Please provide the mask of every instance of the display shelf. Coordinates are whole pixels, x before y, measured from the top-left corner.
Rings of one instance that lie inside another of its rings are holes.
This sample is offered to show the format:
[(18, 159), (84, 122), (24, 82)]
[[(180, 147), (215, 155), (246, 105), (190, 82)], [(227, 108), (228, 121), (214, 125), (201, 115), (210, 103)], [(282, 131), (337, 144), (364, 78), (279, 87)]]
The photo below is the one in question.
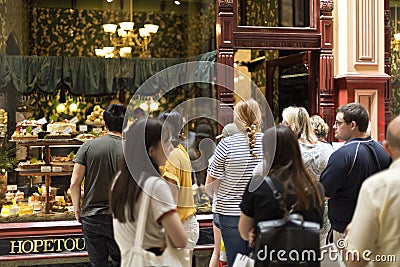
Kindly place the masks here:
[(13, 142), (26, 146), (45, 146), (64, 145), (81, 145), (83, 142), (79, 140), (70, 138), (72, 139), (47, 139), (29, 140), (25, 141), (21, 140), (10, 140), (8, 141)]
[[(54, 146), (68, 146), (75, 145), (79, 146), (84, 142), (72, 139), (56, 139), (52, 140), (38, 139), (40, 140), (22, 142), (20, 141), (13, 141), (27, 147), (44, 147), (44, 160), (47, 166), (51, 166), (51, 157), (50, 148)], [(18, 172), (20, 176), (44, 176), (45, 178), (46, 195), (45, 202), (45, 213), (48, 214), (50, 210), (49, 192), (51, 177), (62, 176), (67, 176), (72, 174), (72, 171), (54, 172), (47, 172), (31, 171), (33, 172), (26, 171)]]

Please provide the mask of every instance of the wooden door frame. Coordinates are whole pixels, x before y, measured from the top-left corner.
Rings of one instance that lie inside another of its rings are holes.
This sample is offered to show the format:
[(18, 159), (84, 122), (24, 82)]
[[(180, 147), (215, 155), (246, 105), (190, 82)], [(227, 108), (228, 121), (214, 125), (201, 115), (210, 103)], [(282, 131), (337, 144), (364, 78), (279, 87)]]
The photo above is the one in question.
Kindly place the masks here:
[(308, 83), (308, 92), (309, 106), (305, 107), (310, 114), (314, 114), (318, 112), (318, 108), (317, 97), (317, 88), (316, 84), (317, 82), (317, 78), (316, 73), (318, 65), (318, 58), (319, 54), (315, 51), (305, 51), (304, 53), (282, 57), (276, 59), (265, 61), (266, 81), (267, 81), (266, 88), (266, 98), (269, 105), (272, 106), (273, 100), (273, 81), (275, 69), (278, 67), (285, 66), (293, 64), (301, 63), (307, 65)]
[[(329, 120), (333, 122), (335, 105), (334, 101), (333, 72), (333, 21), (332, 23), (333, 0), (310, 0), (312, 13), (310, 11), (310, 27), (304, 28), (273, 27), (241, 26), (238, 25), (238, 0), (217, 0), (217, 62), (226, 65), (233, 67), (234, 61), (234, 50), (239, 49), (273, 50), (278, 49), (306, 51), (314, 51), (314, 55), (319, 55), (318, 64), (319, 68), (318, 73), (310, 74), (318, 77), (318, 88), (315, 88), (315, 97), (311, 97), (313, 104), (311, 109), (311, 113), (327, 114)], [(217, 94), (218, 101), (224, 102), (218, 109), (218, 121), (223, 124), (232, 121), (232, 113), (228, 110), (232, 109), (233, 103), (233, 91), (218, 85)], [(224, 84), (229, 86), (229, 88), (233, 88), (233, 73), (218, 72), (218, 84)], [(221, 124), (218, 131), (222, 130)]]

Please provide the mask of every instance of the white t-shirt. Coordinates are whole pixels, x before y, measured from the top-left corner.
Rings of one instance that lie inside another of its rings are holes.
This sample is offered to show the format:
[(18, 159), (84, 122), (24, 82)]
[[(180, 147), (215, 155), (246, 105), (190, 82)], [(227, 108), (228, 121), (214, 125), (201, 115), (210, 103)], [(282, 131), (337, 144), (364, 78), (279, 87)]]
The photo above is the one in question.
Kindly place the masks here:
[[(165, 232), (163, 226), (157, 222), (165, 213), (176, 211), (176, 207), (170, 188), (165, 180), (156, 176), (157, 179), (154, 179), (154, 186), (149, 186), (152, 190), (148, 211), (143, 242), (143, 248), (145, 249), (158, 247), (156, 248), (164, 247), (166, 243), (165, 238)], [(116, 219), (113, 220), (114, 233), (114, 237), (121, 251), (122, 258), (122, 262), (124, 261), (123, 252), (133, 248), (135, 240), (137, 224), (137, 220), (142, 200), (142, 194), (135, 205), (134, 212), (135, 222), (128, 221), (123, 224)]]
[(254, 148), (254, 153), (258, 156), (255, 159), (250, 152), (246, 134), (239, 133), (223, 139), (218, 145), (214, 153), (214, 158), (209, 168), (211, 176), (220, 180), (217, 196), (218, 199), (216, 207), (216, 213), (231, 216), (240, 216), (240, 212), (239, 204), (241, 203), (243, 194), (247, 184), (252, 177), (252, 173), (257, 164), (262, 161), (263, 156), (262, 149), (262, 141), (263, 133), (256, 133), (256, 144)]

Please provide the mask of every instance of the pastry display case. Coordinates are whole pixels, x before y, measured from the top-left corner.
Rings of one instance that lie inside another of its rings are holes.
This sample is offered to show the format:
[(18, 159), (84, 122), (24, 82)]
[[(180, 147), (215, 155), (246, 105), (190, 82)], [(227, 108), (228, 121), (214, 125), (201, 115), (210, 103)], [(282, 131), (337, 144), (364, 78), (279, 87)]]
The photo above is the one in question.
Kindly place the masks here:
[[(73, 169), (73, 163), (74, 151), (78, 149), (83, 142), (79, 140), (71, 139), (45, 139), (41, 140), (14, 141), (17, 143), (30, 149), (39, 149), (42, 153), (42, 159), (33, 158), (20, 162), (15, 170), (20, 177), (27, 177), (31, 179), (34, 177), (44, 177), (44, 184), (39, 188), (38, 192), (35, 192), (25, 198), (27, 205), (39, 207), (41, 202), (42, 208), (39, 210), (34, 207), (32, 214), (34, 215), (38, 213), (49, 214), (53, 212), (72, 211), (67, 207), (72, 206), (70, 198), (65, 191), (62, 196), (57, 196), (57, 192), (50, 187), (51, 181), (57, 177), (65, 176), (70, 177)], [(51, 156), (52, 150), (63, 148), (72, 151), (66, 156)], [(12, 222), (14, 218), (2, 218), (0, 220)], [(22, 216), (22, 214), (19, 213), (10, 215), (18, 215)], [(33, 217), (25, 218), (31, 220)], [(56, 210), (52, 210), (53, 205)]]

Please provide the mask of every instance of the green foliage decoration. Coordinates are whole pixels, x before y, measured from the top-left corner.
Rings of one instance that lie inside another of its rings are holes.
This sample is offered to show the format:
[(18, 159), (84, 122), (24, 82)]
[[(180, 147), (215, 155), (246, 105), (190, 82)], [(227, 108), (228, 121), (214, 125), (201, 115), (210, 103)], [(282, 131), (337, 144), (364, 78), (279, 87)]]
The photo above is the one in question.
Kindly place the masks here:
[[(39, 96), (38, 103), (32, 107), (33, 118), (38, 119), (45, 117), (49, 121), (59, 122), (72, 119), (76, 116), (80, 123), (84, 123), (88, 114), (92, 111), (95, 105), (100, 105), (103, 109), (107, 107), (110, 103), (110, 97), (85, 98), (72, 96), (66, 93), (66, 103), (60, 103), (59, 102), (59, 93), (55, 96), (51, 96), (45, 95)], [(59, 106), (60, 104), (64, 104), (64, 109)], [(70, 108), (76, 105), (76, 112), (74, 108)], [(33, 94), (31, 97), (35, 97)]]

